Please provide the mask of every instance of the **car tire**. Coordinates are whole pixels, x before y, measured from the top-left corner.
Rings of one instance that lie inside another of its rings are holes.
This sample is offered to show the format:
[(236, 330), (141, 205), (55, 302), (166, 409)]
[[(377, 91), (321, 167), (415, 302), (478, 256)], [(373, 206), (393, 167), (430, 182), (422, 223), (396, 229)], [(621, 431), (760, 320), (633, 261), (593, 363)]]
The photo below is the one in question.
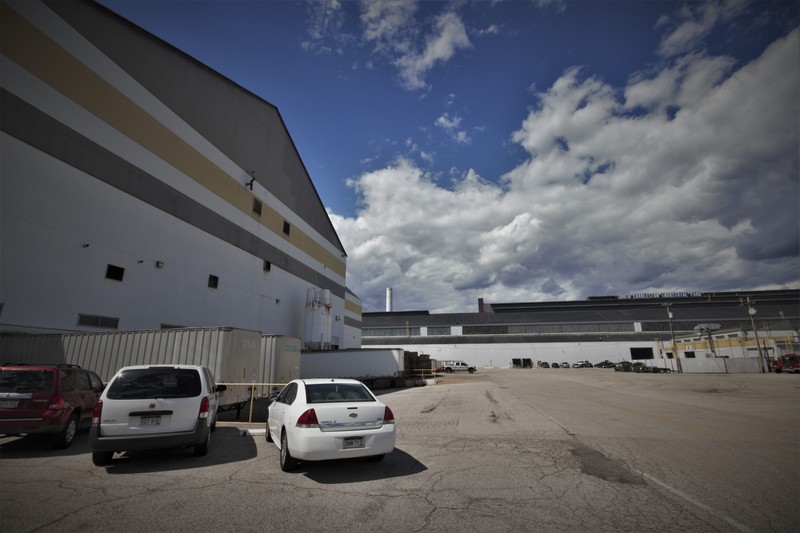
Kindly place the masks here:
[(288, 441), (285, 430), (281, 437), (280, 462), (281, 470), (285, 472), (293, 470), (297, 465), (297, 461), (291, 455), (289, 451), (288, 445)]
[(470, 368), (468, 371), (469, 374), (473, 374), (475, 371), (474, 369)]
[(210, 430), (206, 437), (202, 443), (194, 446), (194, 456), (203, 456), (207, 455), (209, 447), (211, 435), (210, 436)]
[(106, 466), (112, 462), (113, 454), (115, 452), (99, 451), (94, 451), (92, 454), (92, 460), (94, 465), (99, 466)]
[(445, 371), (445, 373), (452, 373), (452, 369), (450, 368), (446, 368)]
[(59, 433), (57, 433), (54, 439), (53, 446), (56, 449), (64, 449), (69, 447), (73, 442), (78, 429), (78, 422), (79, 422), (77, 413), (71, 414), (64, 427)]
[(270, 433), (268, 422), (266, 424), (266, 430), (265, 434), (266, 442), (271, 443), (275, 442), (274, 441)]

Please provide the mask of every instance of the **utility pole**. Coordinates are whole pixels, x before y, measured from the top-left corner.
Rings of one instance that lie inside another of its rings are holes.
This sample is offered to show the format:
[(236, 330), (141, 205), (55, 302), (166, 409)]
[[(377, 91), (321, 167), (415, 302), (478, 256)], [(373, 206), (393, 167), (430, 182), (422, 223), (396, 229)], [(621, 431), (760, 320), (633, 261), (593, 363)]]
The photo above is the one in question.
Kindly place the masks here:
[(672, 321), (673, 316), (670, 308), (672, 304), (671, 303), (667, 303), (663, 305), (667, 308), (668, 319), (670, 330), (671, 336), (672, 350), (673, 356), (675, 359), (677, 367), (677, 372), (682, 374), (682, 367), (680, 359), (677, 352), (676, 346), (673, 326)]
[(754, 316), (756, 314), (756, 310), (752, 305), (756, 302), (751, 302), (750, 298), (748, 295), (746, 299), (748, 307), (748, 312), (750, 316), (752, 326), (758, 350), (759, 358), (759, 363), (762, 373), (765, 373), (765, 362), (756, 326)]

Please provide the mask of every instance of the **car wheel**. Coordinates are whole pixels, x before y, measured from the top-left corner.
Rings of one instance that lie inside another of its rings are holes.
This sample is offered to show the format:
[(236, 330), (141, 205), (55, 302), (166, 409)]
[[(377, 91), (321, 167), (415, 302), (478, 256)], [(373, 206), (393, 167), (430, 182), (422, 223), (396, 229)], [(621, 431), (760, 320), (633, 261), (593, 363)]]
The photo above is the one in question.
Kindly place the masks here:
[(92, 460), (94, 465), (99, 466), (104, 466), (109, 464), (112, 462), (113, 454), (115, 452), (95, 451), (92, 454)]
[(63, 429), (55, 436), (53, 445), (55, 449), (64, 449), (70, 446), (74, 440), (78, 427), (78, 415), (74, 412), (69, 418)]
[(195, 446), (194, 449), (194, 456), (203, 456), (207, 455), (211, 436), (209, 431), (206, 437), (202, 443)]
[(452, 369), (450, 368), (446, 368), (445, 371), (445, 373), (452, 373)]
[(288, 439), (284, 430), (281, 437), (280, 464), (282, 471), (287, 472), (293, 469), (297, 466), (297, 462), (291, 455), (289, 451), (288, 444)]
[(215, 432), (216, 428), (216, 424), (217, 422), (216, 415), (210, 427), (210, 431), (211, 433)]
[(469, 374), (473, 374), (475, 371), (474, 369), (470, 368), (468, 371)]
[(274, 441), (271, 435), (268, 422), (266, 424), (266, 430), (265, 434), (266, 442), (271, 443), (275, 442)]

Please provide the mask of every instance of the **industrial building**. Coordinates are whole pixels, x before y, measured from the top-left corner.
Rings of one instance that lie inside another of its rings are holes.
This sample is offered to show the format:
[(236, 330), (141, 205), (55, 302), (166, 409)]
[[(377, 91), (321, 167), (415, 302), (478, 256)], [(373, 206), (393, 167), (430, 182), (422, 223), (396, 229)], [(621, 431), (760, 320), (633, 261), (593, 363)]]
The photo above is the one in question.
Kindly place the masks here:
[(401, 348), (437, 359), (462, 359), (479, 366), (509, 367), (513, 359), (554, 362), (650, 359), (666, 367), (684, 361), (766, 358), (796, 350), (800, 320), (800, 290), (604, 296), (569, 302), (479, 303), (477, 313), (433, 314), (426, 311), (363, 313), (359, 298), (347, 288), (347, 256), (277, 108), (155, 36), (94, 2), (0, 0), (0, 326), (0, 334), (75, 334), (227, 327), (301, 339), (303, 351)]
[(277, 108), (148, 32), (94, 2), (24, 1), (0, 1), (1, 46), (0, 141), (2, 181), (0, 191), (0, 332), (46, 333), (145, 330), (181, 327), (227, 326), (304, 339), (304, 348), (325, 349), (360, 347), (361, 302), (346, 286), (347, 256)]
[(363, 313), (362, 343), (366, 347), (396, 347), (427, 354), (435, 360), (460, 359), (477, 366), (509, 367), (514, 359), (562, 363), (645, 360), (672, 370), (678, 370), (679, 358), (685, 368), (700, 371), (716, 371), (719, 367), (709, 359), (751, 359), (760, 369), (764, 359), (795, 351), (800, 343), (800, 289), (705, 293), (697, 292), (665, 293), (591, 297), (581, 301), (514, 303), (486, 303), (479, 299), (477, 313), (432, 314), (426, 311), (392, 311), (391, 306), (391, 291), (387, 291), (387, 311)]

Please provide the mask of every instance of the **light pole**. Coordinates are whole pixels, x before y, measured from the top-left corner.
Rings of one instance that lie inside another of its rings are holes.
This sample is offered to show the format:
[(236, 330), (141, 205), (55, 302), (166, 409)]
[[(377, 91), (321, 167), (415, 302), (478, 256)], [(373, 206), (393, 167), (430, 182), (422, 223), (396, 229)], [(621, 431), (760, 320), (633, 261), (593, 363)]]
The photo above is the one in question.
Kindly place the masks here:
[(707, 335), (710, 349), (713, 356), (715, 358), (717, 357), (711, 333), (721, 328), (720, 324), (700, 324), (693, 329), (702, 336), (704, 332)]
[(676, 346), (673, 326), (672, 321), (673, 316), (670, 308), (672, 304), (671, 303), (667, 303), (663, 305), (667, 308), (668, 319), (670, 330), (671, 336), (672, 350), (673, 356), (675, 359), (677, 367), (677, 372), (682, 374), (682, 366), (677, 351)]
[(754, 319), (754, 315), (756, 314), (756, 309), (754, 308), (749, 296), (746, 297), (748, 308), (748, 312), (750, 316), (751, 322), (757, 346), (759, 357), (759, 363), (762, 373), (765, 373), (765, 362), (756, 326)]

